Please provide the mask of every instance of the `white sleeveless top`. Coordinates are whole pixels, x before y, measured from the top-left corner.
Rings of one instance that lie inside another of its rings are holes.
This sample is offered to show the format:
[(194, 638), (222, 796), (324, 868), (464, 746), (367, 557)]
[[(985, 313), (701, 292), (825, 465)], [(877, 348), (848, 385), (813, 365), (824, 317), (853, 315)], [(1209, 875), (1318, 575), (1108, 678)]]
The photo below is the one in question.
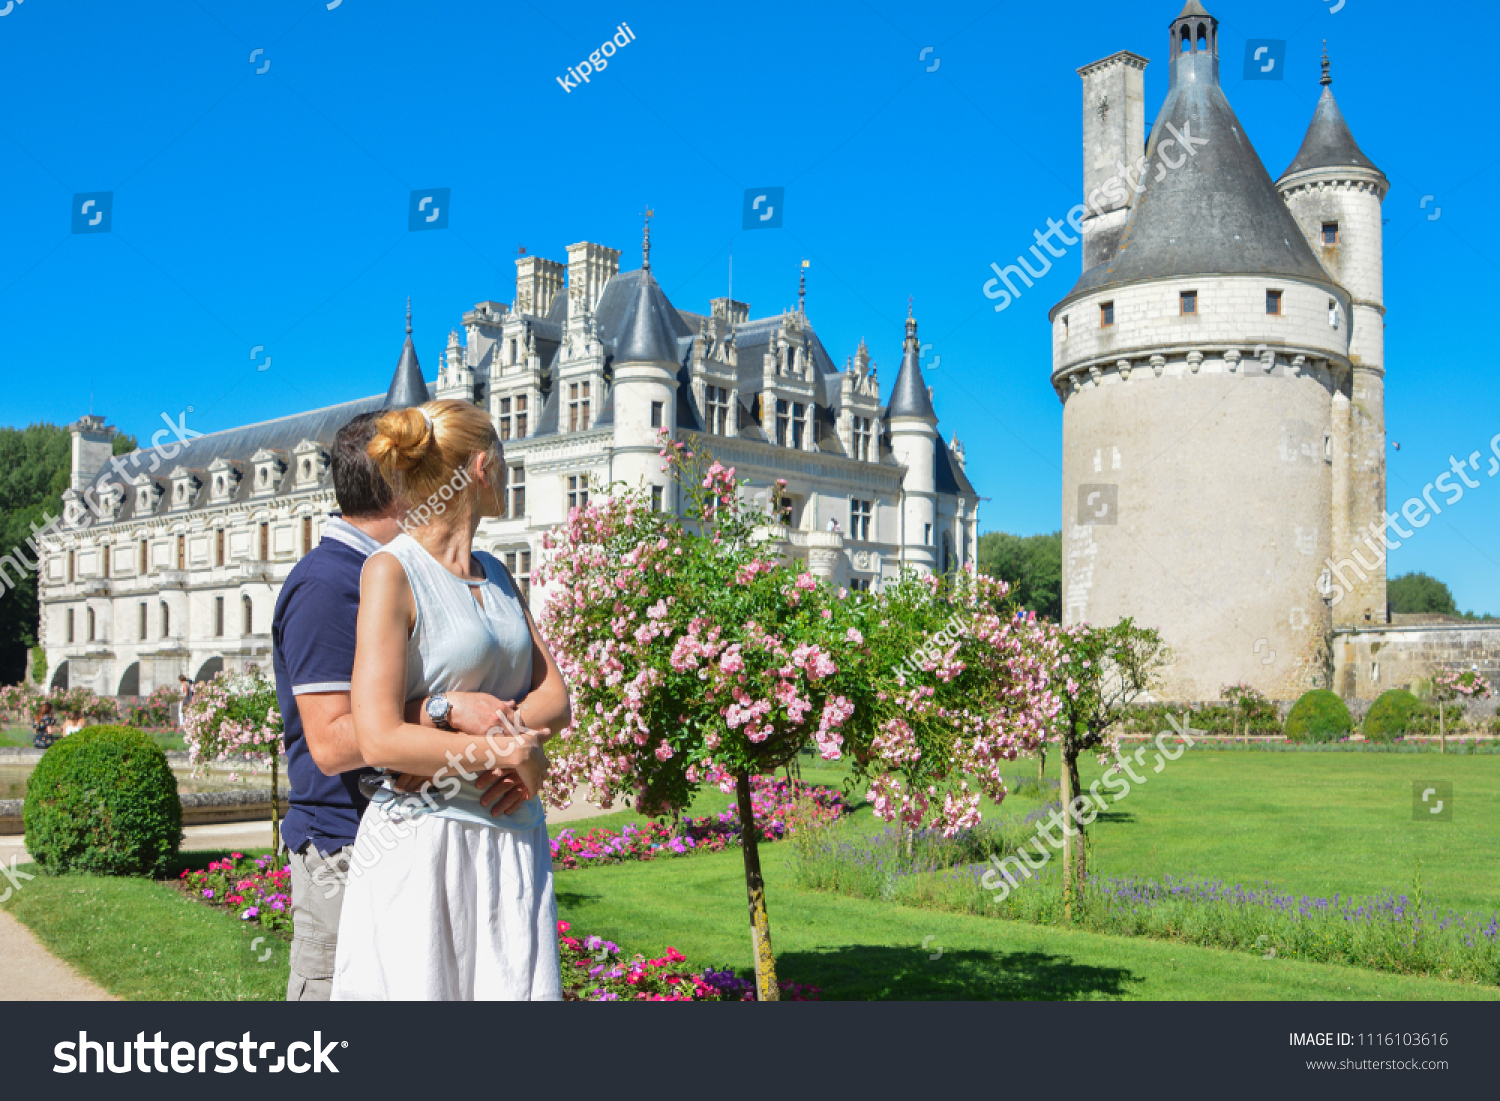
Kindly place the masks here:
[[(390, 554), (402, 564), (414, 599), (416, 623), (408, 640), (406, 698), (408, 702), (447, 692), (482, 692), (519, 704), (529, 694), (532, 678), (532, 638), (521, 600), (500, 563), (487, 553), (475, 550), (471, 556), (486, 573), (484, 581), (467, 581), (452, 574), (410, 535), (403, 533), (371, 555)], [(464, 778), (457, 768), (449, 768), (425, 796), (395, 792), (388, 784), (376, 792), (372, 801), (395, 813), (424, 814), (513, 831), (530, 831), (546, 821), (543, 804), (536, 794), (512, 814), (496, 817), (480, 804), (480, 792), (475, 782)], [(459, 762), (471, 774), (480, 772), (489, 750), (485, 739), (476, 737), (473, 757)], [(475, 589), (482, 595), (483, 608), (472, 594)]]

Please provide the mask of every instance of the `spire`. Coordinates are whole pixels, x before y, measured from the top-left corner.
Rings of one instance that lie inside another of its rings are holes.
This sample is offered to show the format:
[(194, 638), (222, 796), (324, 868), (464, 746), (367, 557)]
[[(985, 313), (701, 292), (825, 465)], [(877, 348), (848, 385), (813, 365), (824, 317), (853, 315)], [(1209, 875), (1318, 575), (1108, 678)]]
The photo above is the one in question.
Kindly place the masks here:
[(644, 213), (644, 225), (642, 251), (643, 255), (642, 270), (650, 271), (650, 237), (649, 226), (650, 220), (654, 212), (648, 207)]
[(917, 324), (912, 313), (912, 304), (909, 298), (909, 314), (907, 319), (903, 359), (899, 369), (888, 410), (888, 416), (892, 418), (905, 417), (926, 419), (935, 424), (938, 419), (933, 408), (929, 390), (923, 378), (920, 366), (920, 346), (917, 339)]
[(429, 400), (429, 393), (419, 365), (412, 338), (411, 311), (410, 298), (408, 298), (406, 316), (406, 336), (403, 348), (383, 406), (384, 409), (408, 408), (423, 404)]
[(639, 362), (677, 363), (677, 335), (671, 320), (674, 310), (659, 285), (647, 272), (634, 280), (633, 297), (627, 299), (614, 340), (614, 362), (618, 364)]
[(1282, 175), (1282, 179), (1296, 172), (1321, 168), (1361, 168), (1376, 173), (1381, 172), (1362, 152), (1343, 117), (1332, 92), (1328, 58), (1325, 46), (1320, 83), (1323, 89), (1301, 146), (1293, 162)]
[(798, 308), (798, 312), (805, 317), (806, 270), (810, 265), (810, 261), (803, 259), (800, 266)]

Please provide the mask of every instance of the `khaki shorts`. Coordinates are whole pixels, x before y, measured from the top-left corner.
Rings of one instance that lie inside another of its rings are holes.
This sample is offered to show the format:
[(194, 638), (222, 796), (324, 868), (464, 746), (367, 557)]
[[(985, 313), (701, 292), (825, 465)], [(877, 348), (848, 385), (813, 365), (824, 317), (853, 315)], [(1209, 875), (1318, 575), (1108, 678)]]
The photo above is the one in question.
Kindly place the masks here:
[(302, 850), (290, 856), (294, 934), (290, 955), (290, 971), (287, 1001), (330, 1001), (340, 918), (349, 868), (349, 847), (321, 855), (310, 841)]

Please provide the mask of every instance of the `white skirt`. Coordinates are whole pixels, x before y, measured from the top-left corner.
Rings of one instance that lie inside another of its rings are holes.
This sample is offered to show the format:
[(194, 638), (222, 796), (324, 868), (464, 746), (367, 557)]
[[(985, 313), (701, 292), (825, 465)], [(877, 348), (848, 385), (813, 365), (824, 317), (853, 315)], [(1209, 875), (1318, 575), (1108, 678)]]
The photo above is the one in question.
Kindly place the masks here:
[(372, 804), (363, 816), (351, 859), (339, 927), (332, 1000), (561, 1000), (561, 986), (552, 867), (546, 823), (524, 832), (468, 824), (431, 815), (392, 819)]

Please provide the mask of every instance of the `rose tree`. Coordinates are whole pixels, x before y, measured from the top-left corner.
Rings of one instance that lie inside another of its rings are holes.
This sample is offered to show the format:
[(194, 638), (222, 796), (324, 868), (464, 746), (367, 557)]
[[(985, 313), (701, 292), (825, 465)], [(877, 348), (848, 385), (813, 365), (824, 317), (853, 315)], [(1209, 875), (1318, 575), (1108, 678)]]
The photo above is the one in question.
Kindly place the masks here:
[(1477, 669), (1465, 671), (1441, 669), (1434, 673), (1432, 680), (1432, 698), (1439, 703), (1440, 727), (1440, 751), (1446, 753), (1446, 713), (1447, 705), (1456, 701), (1478, 700), (1488, 698), (1492, 690), (1490, 683)]
[[(648, 490), (617, 486), (570, 512), (566, 524), (543, 537), (544, 558), (534, 578), (551, 590), (540, 623), (572, 691), (574, 723), (549, 744), (551, 767), (545, 795), (561, 807), (580, 783), (601, 808), (628, 794), (642, 813), (662, 815), (687, 807), (703, 782), (737, 794), (741, 822), (752, 822), (750, 778), (784, 765), (810, 744), (828, 761), (850, 752), (878, 816), (914, 827), (936, 825), (949, 835), (979, 822), (981, 796), (1003, 799), (1002, 764), (1034, 749), (1060, 705), (1048, 686), (1057, 644), (1005, 605), (1005, 583), (963, 574), (949, 580), (908, 575), (875, 595), (835, 590), (783, 559), (768, 535), (769, 512), (745, 493), (735, 473), (688, 444), (664, 441), (660, 457), (684, 493), (683, 517), (653, 510)], [(743, 847), (759, 996), (770, 1001), (778, 995), (755, 831), (745, 830)]]
[(182, 710), (184, 738), (196, 774), (211, 762), (247, 760), (252, 770), (269, 765), (272, 785), (272, 841), (273, 867), (279, 848), (278, 764), (282, 746), (283, 721), (278, 709), (275, 688), (252, 663), (243, 672), (224, 670), (198, 689)]

